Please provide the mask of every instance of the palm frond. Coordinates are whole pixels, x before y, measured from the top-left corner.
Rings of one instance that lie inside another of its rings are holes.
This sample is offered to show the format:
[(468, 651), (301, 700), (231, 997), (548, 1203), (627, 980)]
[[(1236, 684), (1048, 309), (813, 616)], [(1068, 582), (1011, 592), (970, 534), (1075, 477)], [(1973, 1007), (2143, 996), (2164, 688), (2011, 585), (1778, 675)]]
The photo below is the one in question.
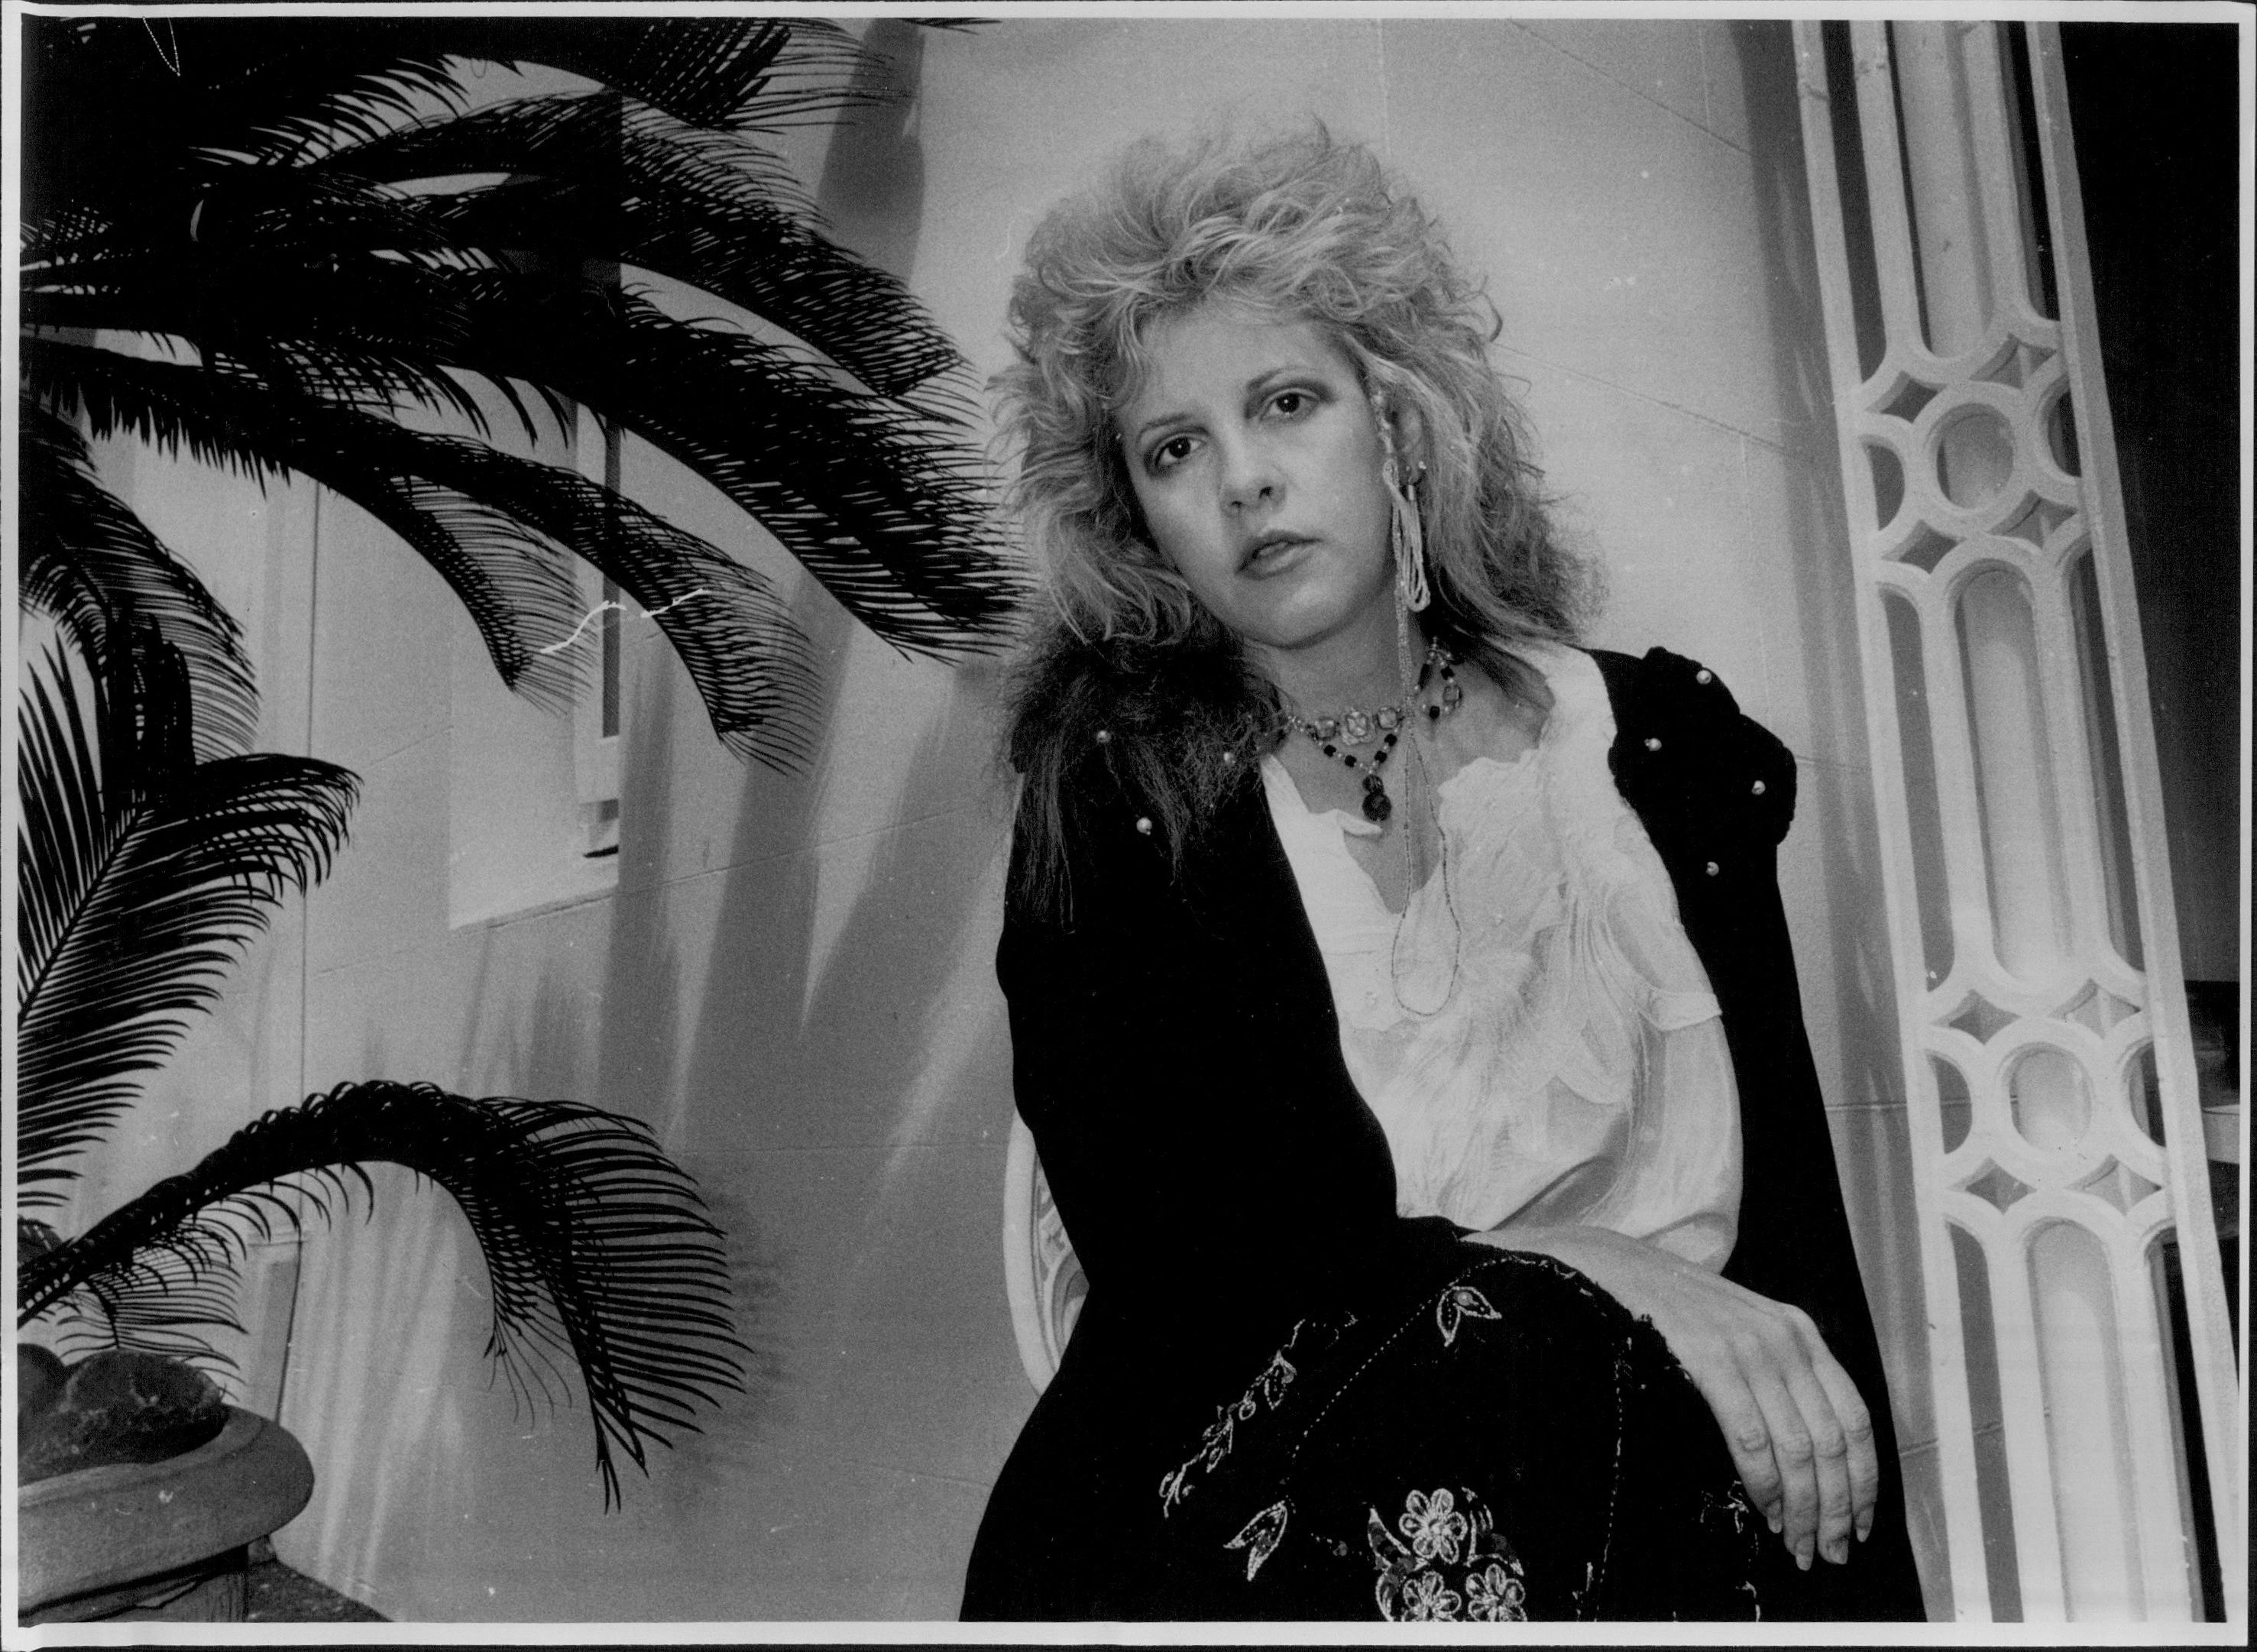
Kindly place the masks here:
[[(412, 464), (379, 428), (422, 409), (483, 435), (496, 392), (527, 426), (578, 406), (692, 469), (770, 533), (868, 628), (902, 650), (948, 659), (989, 648), (1008, 631), (1022, 585), (992, 535), (964, 362), (898, 281), (832, 245), (786, 167), (754, 137), (888, 96), (860, 46), (832, 25), (769, 19), (445, 18), (27, 19), (31, 89), (21, 308), (26, 384), (49, 410), (85, 409), (97, 434), (124, 429), (260, 477), (301, 473), (362, 505), (427, 559), (463, 602), (506, 683), (540, 703), (562, 701), (575, 673), (553, 641), (578, 622), (582, 603), (562, 546), (606, 569), (667, 628), (725, 742), (783, 767), (807, 746), (804, 648), (775, 593), (728, 557), (649, 514), (501, 458), (482, 464), (433, 439)], [(599, 87), (471, 110), (456, 69), (465, 60), (550, 65)], [(619, 271), (683, 283), (755, 318), (755, 330), (681, 319), (618, 283)], [(180, 358), (165, 364), (86, 342), (110, 333), (164, 340)]]
[[(129, 429), (157, 444), (221, 464), (273, 464), (302, 472), (361, 504), (426, 556), (462, 597), (506, 682), (534, 696), (571, 674), (583, 652), (570, 644), (584, 629), (583, 603), (556, 548), (569, 549), (603, 571), (662, 628), (688, 671), (722, 742), (741, 755), (787, 769), (805, 757), (807, 719), (817, 696), (814, 657), (780, 592), (760, 573), (573, 471), (520, 458), (475, 441), (413, 431), (379, 415), (321, 404), (301, 408), (208, 372), (108, 355), (79, 375), (79, 389), (96, 429)], [(36, 344), (25, 352), (36, 379), (49, 351), (79, 348)]]
[(182, 657), (194, 696), (194, 740), (196, 757), (208, 761), (247, 749), (256, 734), (257, 700), (252, 670), (237, 627), (195, 576), (125, 506), (96, 481), (85, 443), (74, 429), (45, 408), (25, 405), (19, 450), (19, 595), (26, 607), (54, 616), (81, 658), (91, 662), (109, 657), (138, 629), (150, 627)]
[(110, 1351), (156, 1354), (180, 1360), (221, 1379), (236, 1372), (236, 1361), (214, 1341), (213, 1331), (243, 1331), (237, 1316), (238, 1280), (236, 1252), (191, 1258), (172, 1251), (148, 1254), (125, 1278), (103, 1280), (70, 1293), (51, 1306), (41, 1317), (51, 1332), (53, 1351), (70, 1362)]
[(230, 165), (295, 165), (441, 108), (462, 108), (461, 61), (546, 65), (620, 92), (688, 124), (714, 130), (770, 131), (876, 101), (853, 76), (865, 54), (843, 29), (815, 19), (478, 17), (302, 19), (258, 18), (75, 19), (26, 18), (25, 222), (39, 223), (68, 201), (122, 209), (175, 186), (183, 175)]
[(541, 1388), (538, 1366), (552, 1352), (570, 1359), (590, 1400), (607, 1507), (619, 1497), (614, 1448), (647, 1471), (647, 1443), (669, 1443), (668, 1429), (695, 1427), (694, 1409), (741, 1386), (742, 1344), (733, 1333), (720, 1233), (703, 1214), (693, 1182), (658, 1148), (640, 1122), (577, 1103), (463, 1097), (427, 1084), (353, 1083), (262, 1117), (185, 1174), (160, 1182), (77, 1238), (28, 1258), (19, 1272), (19, 1324), (29, 1323), (74, 1296), (126, 1301), (162, 1262), (206, 1276), (240, 1256), (246, 1231), (297, 1230), (301, 1207), (328, 1215), (374, 1161), (402, 1164), (449, 1192), (471, 1225), (486, 1264), (495, 1313), (488, 1351), (526, 1393)]
[[(1006, 630), (1022, 592), (992, 538), (984, 472), (960, 426), (929, 408), (858, 390), (788, 348), (736, 331), (682, 325), (636, 294), (493, 269), (407, 271), (395, 265), (376, 283), (398, 294), (417, 279), (449, 293), (428, 312), (445, 330), (394, 345), (395, 358), (466, 341), (443, 365), (495, 381), (545, 385), (639, 436), (706, 479), (768, 531), (875, 634), (902, 649), (948, 658), (988, 645)], [(277, 397), (303, 387), (345, 399), (367, 380), (364, 358), (348, 352), (337, 378), (301, 337), (286, 369), (265, 378), (258, 361), (223, 358), (219, 333), (199, 337), (207, 372), (229, 371)], [(229, 330), (248, 331), (263, 307), (278, 318), (320, 304), (324, 284), (358, 280), (343, 271), (270, 283), (249, 273), (228, 295), (242, 318)], [(99, 422), (91, 376), (102, 351), (35, 339), (26, 344), (25, 363), (39, 382), (41, 356), (58, 364), (42, 394), (79, 395)], [(179, 313), (138, 321), (89, 314), (74, 324), (145, 327), (184, 337), (211, 318)], [(415, 321), (367, 293), (334, 312)]]
[[(950, 656), (997, 634), (1019, 593), (991, 538), (982, 467), (961, 422), (945, 408), (861, 391), (789, 349), (736, 330), (685, 325), (637, 295), (539, 273), (372, 259), (319, 269), (238, 260), (204, 280), (191, 260), (131, 294), (74, 294), (52, 307), (53, 324), (167, 334), (194, 342), (205, 371), (231, 374), (272, 395), (300, 394), (365, 406), (381, 387), (437, 386), (449, 372), (547, 386), (634, 432), (706, 478), (781, 541), (875, 632), (900, 648)], [(34, 338), (25, 351), (53, 355), (60, 369), (46, 394), (87, 394), (80, 379), (103, 351)]]
[[(662, 110), (609, 93), (551, 94), (462, 112), (450, 108), (334, 149), (309, 164), (216, 166), (150, 191), (130, 212), (62, 211), (26, 223), (26, 314), (43, 325), (111, 325), (84, 301), (156, 280), (176, 291), (240, 279), (245, 259), (294, 272), (343, 258), (480, 255), (487, 262), (528, 251), (573, 262), (602, 259), (667, 275), (745, 308), (809, 344), (879, 393), (900, 397), (950, 375), (965, 393), (961, 357), (898, 281), (824, 238), (819, 216), (777, 156), (737, 133), (689, 127)], [(287, 332), (287, 315), (259, 307), (275, 331)], [(471, 181), (506, 174), (506, 188)]]
[(330, 155), (317, 171), (388, 186), (496, 174), (508, 175), (506, 186), (461, 190), (435, 198), (457, 245), (527, 250), (572, 267), (599, 259), (669, 277), (746, 310), (812, 346), (880, 394), (902, 397), (966, 370), (961, 355), (893, 275), (872, 266), (819, 233), (820, 220), (791, 174), (770, 152), (733, 134), (687, 130), (657, 111), (604, 94), (522, 99), (446, 118), (422, 121)]
[(101, 1135), (134, 1098), (136, 1075), (160, 1065), (195, 1012), (213, 1002), (226, 968), (265, 924), (286, 890), (317, 881), (343, 840), (357, 782), (348, 771), (316, 760), (258, 753), (195, 763), (183, 720), (165, 712), (187, 698), (177, 651), (145, 631), (130, 655), (99, 663), (86, 675), (93, 727), (81, 709), (81, 691), (58, 656), (32, 669), (19, 712), (18, 1170), (20, 1202), (34, 1207), (60, 1202), (51, 1185), (75, 1173), (64, 1161)]
[[(366, 442), (401, 471), (479, 501), (585, 559), (612, 580), (666, 635), (699, 694), (718, 738), (736, 753), (787, 770), (807, 758), (807, 724), (818, 697), (818, 675), (812, 649), (781, 595), (763, 575), (575, 471), (523, 459), (474, 441), (407, 431), (367, 415), (351, 415), (370, 426)], [(564, 651), (586, 631), (584, 620), (542, 646), (543, 654)]]
[(357, 504), (407, 542), (447, 582), (470, 616), (506, 684), (550, 707), (569, 704), (577, 678), (574, 656), (547, 646), (577, 625), (584, 605), (566, 559), (555, 548), (483, 501), (396, 466), (371, 447), (366, 435), (406, 434), (396, 423), (314, 399), (262, 390), (237, 373), (141, 358), (75, 343), (33, 339), (23, 350), (25, 378), (33, 393), (53, 401), (67, 394), (78, 401), (96, 436), (128, 431), (159, 448), (253, 477), (303, 475)]
[(982, 468), (953, 422), (909, 402), (860, 393), (788, 349), (732, 330), (681, 328), (636, 294), (561, 289), (534, 294), (490, 281), (478, 301), (483, 330), (507, 375), (553, 384), (705, 478), (779, 541), (874, 633), (902, 650), (949, 659), (994, 644), (1016, 613), (1022, 591), (992, 541)]

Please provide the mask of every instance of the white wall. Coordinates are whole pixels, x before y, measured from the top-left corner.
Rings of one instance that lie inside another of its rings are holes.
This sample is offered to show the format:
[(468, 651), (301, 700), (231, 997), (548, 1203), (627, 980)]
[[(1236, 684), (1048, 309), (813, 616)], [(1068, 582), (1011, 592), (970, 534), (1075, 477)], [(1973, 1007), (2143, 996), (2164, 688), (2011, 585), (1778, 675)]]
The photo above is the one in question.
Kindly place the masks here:
[[(1006, 1316), (999, 1241), (1008, 1046), (991, 968), (1004, 810), (994, 768), (991, 677), (904, 661), (873, 642), (701, 486), (631, 448), (628, 487), (782, 578), (830, 663), (821, 752), (800, 778), (739, 766), (717, 747), (683, 676), (647, 622), (631, 624), (620, 872), (616, 896), (456, 931), (447, 925), (449, 744), (459, 720), (496, 715), (448, 691), (463, 620), (438, 581), (348, 507), (324, 501), (311, 649), (311, 749), (360, 770), (367, 785), (350, 851), (310, 904), (303, 954), (305, 1072), (312, 1086), (380, 1075), (426, 1078), (471, 1092), (577, 1096), (640, 1114), (702, 1180), (743, 1255), (745, 1335), (762, 1351), (753, 1386), (602, 1514), (583, 1411), (529, 1417), (485, 1372), (485, 1299), (468, 1236), (438, 1196), (389, 1181), (374, 1221), (352, 1220), (308, 1247), (283, 1415), (315, 1456), (315, 1503), (279, 1540), (285, 1558), (399, 1619), (949, 1618), (985, 1493), (1030, 1401)], [(1505, 319), (1498, 364), (1520, 379), (1571, 521), (1613, 569), (1615, 603), (1594, 642), (1638, 649), (1659, 642), (1707, 660), (1798, 754), (1805, 801), (1783, 867), (1815, 1039), (1921, 1500), (1930, 1436), (1864, 748), (1786, 25), (1024, 18), (921, 41), (921, 98), (900, 135), (834, 159), (827, 203), (846, 232), (905, 273), (984, 372), (1001, 364), (1003, 294), (1032, 222), (1129, 138), (1230, 117), (1257, 124), (1313, 116), (1376, 145), (1440, 213)], [(294, 968), (241, 984), (292, 1018)], [(306, 559), (272, 557), (272, 602)]]

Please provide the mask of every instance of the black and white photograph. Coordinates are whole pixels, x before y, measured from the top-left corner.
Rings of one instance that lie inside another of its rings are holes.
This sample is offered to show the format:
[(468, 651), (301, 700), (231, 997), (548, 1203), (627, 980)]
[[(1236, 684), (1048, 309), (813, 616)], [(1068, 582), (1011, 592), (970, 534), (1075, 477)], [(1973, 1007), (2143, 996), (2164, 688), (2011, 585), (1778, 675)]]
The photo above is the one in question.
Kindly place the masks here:
[(13, 1300), (4, 1642), (487, 1640), (1381, 1641), (1393, 1622), (1745, 1644), (2074, 1636), (2246, 1644), (2246, 1067), (2248, 1052), (2253, 12), (2238, 4), (756, 4), (713, 0), (147, 4), (7, 0), (0, 11), (0, 194), (17, 394), (5, 418), (13, 1001), (4, 1050)]

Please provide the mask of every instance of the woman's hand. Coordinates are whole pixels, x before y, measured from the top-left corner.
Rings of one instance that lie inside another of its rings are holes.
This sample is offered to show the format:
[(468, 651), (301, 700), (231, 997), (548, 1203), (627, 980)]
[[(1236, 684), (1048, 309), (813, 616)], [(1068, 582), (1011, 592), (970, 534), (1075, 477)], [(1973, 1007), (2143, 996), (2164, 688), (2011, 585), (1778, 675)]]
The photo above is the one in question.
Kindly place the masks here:
[(1871, 1417), (1853, 1383), (1829, 1351), (1810, 1317), (1794, 1307), (1773, 1301), (1645, 1243), (1596, 1227), (1510, 1226), (1475, 1237), (1501, 1248), (1546, 1254), (1580, 1271), (1634, 1315), (1650, 1319), (1713, 1410), (1746, 1491), (1806, 1570), (1815, 1553), (1837, 1563), (1847, 1562), (1850, 1532), (1864, 1541), (1871, 1528), (1879, 1477)]

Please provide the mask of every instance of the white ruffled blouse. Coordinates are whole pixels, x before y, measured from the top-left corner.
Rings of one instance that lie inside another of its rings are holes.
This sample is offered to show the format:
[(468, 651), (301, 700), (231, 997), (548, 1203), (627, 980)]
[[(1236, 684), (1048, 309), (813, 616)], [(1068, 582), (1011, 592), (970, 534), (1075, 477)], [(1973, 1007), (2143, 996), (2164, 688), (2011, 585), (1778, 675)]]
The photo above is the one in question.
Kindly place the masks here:
[(1562, 646), (1529, 645), (1519, 655), (1544, 675), (1554, 701), (1537, 744), (1514, 762), (1477, 757), (1438, 788), (1446, 864), (1416, 890), (1399, 921), (1348, 849), (1343, 834), (1375, 835), (1380, 828), (1342, 811), (1312, 812), (1274, 755), (1263, 763), (1269, 802), (1326, 963), (1348, 1071), (1383, 1126), (1392, 1151), (1402, 1215), (1439, 1214), (1470, 1229), (1489, 1229), (1511, 1220), (1603, 1226), (1652, 1243), (1703, 1267), (1722, 1267), (1734, 1241), (1742, 1174), (1737, 1097), (1717, 1001), (1681, 924), (1666, 869), (1613, 782), (1607, 757), (1617, 731), (1603, 677), (1588, 656)]

